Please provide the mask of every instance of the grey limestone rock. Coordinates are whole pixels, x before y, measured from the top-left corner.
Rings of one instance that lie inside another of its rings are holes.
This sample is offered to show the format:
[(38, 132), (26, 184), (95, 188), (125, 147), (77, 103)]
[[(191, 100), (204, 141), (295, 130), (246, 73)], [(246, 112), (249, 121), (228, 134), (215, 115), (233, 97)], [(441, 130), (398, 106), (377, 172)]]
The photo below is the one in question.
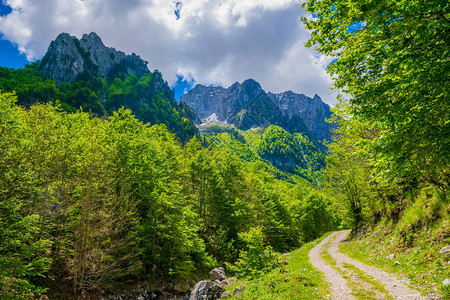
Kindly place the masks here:
[(447, 247), (443, 247), (440, 251), (440, 254), (444, 257), (446, 257), (450, 255), (450, 246), (445, 246)]
[(221, 293), (221, 298), (224, 298), (231, 297), (231, 294), (227, 291), (226, 290)]
[(213, 300), (220, 299), (222, 292), (223, 292), (221, 287), (217, 284), (213, 282), (209, 281), (200, 281), (195, 285), (194, 289), (191, 294), (190, 300)]
[(391, 254), (389, 255), (388, 255), (384, 258), (388, 260), (393, 260), (395, 258), (395, 254)]
[(332, 126), (324, 120), (331, 117), (330, 107), (325, 103), (321, 99), (317, 94), (312, 98), (306, 96), (302, 94), (298, 94), (291, 91), (287, 91), (279, 94), (268, 93), (268, 95), (278, 106), (286, 119), (295, 121), (296, 118), (300, 118), (304, 123), (311, 134), (314, 137), (318, 140), (330, 140)]
[(226, 275), (225, 271), (223, 267), (219, 267), (214, 269), (209, 272), (209, 278), (214, 281), (217, 280), (221, 281), (226, 279)]
[(195, 109), (202, 120), (216, 121), (231, 124), (242, 130), (246, 130), (253, 127), (266, 126), (276, 123), (276, 119), (281, 117), (281, 113), (274, 102), (273, 103), (258, 83), (252, 79), (248, 79), (241, 84), (236, 82), (227, 89), (220, 87), (206, 87), (199, 84), (181, 98), (180, 101), (187, 103)]
[(449, 278), (445, 279), (442, 283), (442, 285), (446, 287), (450, 287), (450, 279)]
[(113, 77), (119, 73), (128, 74), (132, 73), (139, 77), (146, 73), (150, 72), (147, 66), (147, 62), (141, 59), (138, 55), (134, 54), (128, 55), (121, 51), (105, 46), (99, 36), (92, 31), (90, 34), (84, 34), (80, 40), (66, 33), (60, 33), (55, 40), (51, 42), (46, 54), (42, 60), (41, 65), (41, 69), (48, 78), (53, 79), (58, 83), (73, 82), (81, 77)]
[(236, 278), (228, 278), (224, 280), (223, 280), (221, 284), (221, 286), (228, 286), (234, 283), (235, 281), (236, 283)]
[(302, 132), (307, 132), (316, 140), (330, 140), (332, 125), (324, 120), (331, 117), (330, 107), (322, 101), (318, 94), (312, 98), (289, 91), (280, 94), (266, 93), (262, 88), (259, 83), (252, 79), (248, 79), (241, 84), (237, 82), (227, 88), (219, 87), (209, 87), (198, 85), (181, 97), (180, 101), (187, 103), (197, 112), (201, 120), (206, 123), (214, 121), (226, 123), (233, 125), (237, 128), (244, 130), (271, 125), (278, 125), (289, 131)]

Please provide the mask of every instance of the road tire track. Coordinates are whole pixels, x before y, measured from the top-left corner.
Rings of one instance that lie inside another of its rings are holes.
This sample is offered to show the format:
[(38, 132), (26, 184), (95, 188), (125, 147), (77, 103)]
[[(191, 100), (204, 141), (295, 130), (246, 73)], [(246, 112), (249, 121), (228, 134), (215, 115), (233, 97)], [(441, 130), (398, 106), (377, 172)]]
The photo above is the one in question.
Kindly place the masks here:
[(352, 295), (352, 291), (349, 287), (346, 280), (336, 271), (322, 259), (320, 254), (324, 245), (328, 243), (332, 239), (335, 234), (333, 233), (323, 240), (310, 251), (309, 256), (310, 260), (314, 267), (325, 274), (326, 278), (330, 285), (332, 299), (347, 300), (353, 300), (356, 298)]
[(311, 262), (316, 268), (324, 273), (330, 285), (332, 294), (332, 299), (340, 300), (349, 299), (355, 299), (345, 279), (334, 269), (330, 266), (321, 258), (320, 253), (322, 251), (322, 247), (330, 241), (329, 246), (326, 250), (331, 257), (336, 261), (337, 266), (341, 266), (345, 263), (350, 264), (356, 267), (366, 274), (379, 281), (388, 291), (391, 296), (398, 300), (418, 300), (427, 299), (417, 291), (409, 288), (407, 279), (398, 279), (395, 275), (387, 273), (375, 267), (364, 264), (343, 254), (339, 250), (339, 244), (344, 240), (345, 240), (350, 232), (349, 230), (346, 230), (333, 233), (312, 249), (309, 255)]

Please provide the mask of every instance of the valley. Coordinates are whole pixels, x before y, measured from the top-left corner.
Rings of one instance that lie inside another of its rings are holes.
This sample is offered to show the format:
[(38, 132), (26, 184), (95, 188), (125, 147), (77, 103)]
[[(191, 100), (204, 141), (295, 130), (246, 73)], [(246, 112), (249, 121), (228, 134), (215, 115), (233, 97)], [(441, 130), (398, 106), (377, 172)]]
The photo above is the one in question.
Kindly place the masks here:
[[(79, 38), (62, 32), (51, 41), (43, 58), (16, 69), (0, 66), (0, 299), (79, 299), (88, 300), (147, 299), (428, 299), (450, 299), (450, 150), (450, 122), (448, 36), (449, 4), (390, 1), (368, 3), (305, 0), (301, 20), (310, 37), (306, 44), (328, 61), (325, 69), (339, 94), (337, 104), (330, 108), (317, 93), (311, 97), (289, 90), (273, 94), (252, 78), (226, 86), (193, 84), (179, 100), (161, 72), (149, 69), (149, 63), (134, 53), (129, 54), (106, 45), (94, 31)], [(183, 3), (176, 3), (175, 17), (180, 20)], [(248, 23), (240, 17), (235, 25), (244, 31)], [(20, 16), (24, 11), (12, 9), (11, 16)]]

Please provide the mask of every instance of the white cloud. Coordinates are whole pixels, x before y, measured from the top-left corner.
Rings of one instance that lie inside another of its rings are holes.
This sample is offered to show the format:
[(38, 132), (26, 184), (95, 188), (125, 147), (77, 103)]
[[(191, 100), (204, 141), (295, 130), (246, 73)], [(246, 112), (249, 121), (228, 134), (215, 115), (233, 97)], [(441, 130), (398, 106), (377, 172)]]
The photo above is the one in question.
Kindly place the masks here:
[[(265, 91), (280, 92), (290, 90), (312, 96), (317, 93), (329, 104), (336, 103), (336, 93), (330, 93), (331, 80), (325, 73), (323, 65), (315, 62), (322, 60), (311, 50), (303, 47), (309, 35), (303, 28), (299, 18), (302, 11), (299, 0), (171, 0), (38, 0), (5, 0), (13, 10), (9, 15), (0, 17), (0, 33), (5, 38), (15, 43), (26, 54), (28, 59), (38, 59), (43, 56), (50, 42), (61, 32), (67, 32), (78, 37), (85, 33), (95, 31), (107, 45), (129, 53), (135, 52), (148, 61), (150, 69), (159, 69), (171, 85), (176, 82), (176, 75), (182, 75), (190, 81), (194, 80), (198, 83), (228, 86), (234, 82), (252, 78), (260, 82)], [(178, 19), (174, 11), (181, 7)]]

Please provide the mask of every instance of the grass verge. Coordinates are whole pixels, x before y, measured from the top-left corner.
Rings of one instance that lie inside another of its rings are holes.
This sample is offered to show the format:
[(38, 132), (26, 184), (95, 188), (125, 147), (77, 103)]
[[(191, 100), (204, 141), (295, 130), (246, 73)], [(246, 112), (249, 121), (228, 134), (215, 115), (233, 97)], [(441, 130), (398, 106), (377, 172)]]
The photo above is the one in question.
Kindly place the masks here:
[[(387, 272), (405, 276), (410, 279), (412, 288), (419, 290), (425, 295), (439, 295), (444, 299), (450, 299), (450, 293), (442, 287), (442, 283), (446, 278), (450, 278), (449, 262), (449, 258), (444, 258), (438, 251), (449, 242), (448, 238), (444, 239), (444, 244), (441, 239), (436, 239), (436, 232), (440, 232), (439, 228), (432, 228), (414, 233), (414, 243), (406, 248), (394, 230), (389, 230), (389, 226), (383, 225), (351, 241), (341, 244), (340, 248), (341, 252), (346, 254), (351, 257), (367, 264), (383, 269)], [(443, 226), (439, 221), (435, 226)]]
[[(322, 274), (312, 266), (309, 260), (309, 251), (318, 243), (328, 235), (326, 235), (318, 239), (303, 246), (287, 255), (287, 264), (281, 267), (276, 268), (270, 272), (260, 277), (249, 280), (241, 279), (226, 288), (233, 296), (229, 299), (259, 299), (263, 300), (286, 299), (326, 299), (330, 293), (328, 284)], [(233, 295), (234, 290), (239, 287), (245, 292), (241, 295)]]

